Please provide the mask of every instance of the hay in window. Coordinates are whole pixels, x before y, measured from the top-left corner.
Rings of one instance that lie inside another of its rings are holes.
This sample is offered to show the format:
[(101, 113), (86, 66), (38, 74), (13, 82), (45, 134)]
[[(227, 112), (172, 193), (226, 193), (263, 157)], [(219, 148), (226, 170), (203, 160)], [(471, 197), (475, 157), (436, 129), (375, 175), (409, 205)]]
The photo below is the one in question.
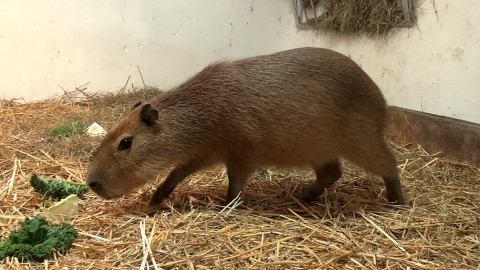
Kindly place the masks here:
[(322, 31), (334, 32), (351, 35), (359, 35), (364, 34), (368, 36), (373, 36), (386, 34), (392, 29), (398, 27), (412, 27), (415, 20), (415, 5), (410, 1), (405, 1), (406, 6), (402, 5), (403, 0), (302, 0), (302, 5), (305, 10), (306, 18), (305, 27), (311, 28)]

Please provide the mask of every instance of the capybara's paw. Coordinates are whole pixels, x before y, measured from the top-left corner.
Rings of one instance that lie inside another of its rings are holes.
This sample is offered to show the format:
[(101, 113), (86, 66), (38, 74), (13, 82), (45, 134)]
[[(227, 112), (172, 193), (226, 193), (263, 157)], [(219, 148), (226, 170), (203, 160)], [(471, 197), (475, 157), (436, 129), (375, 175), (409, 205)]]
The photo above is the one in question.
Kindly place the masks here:
[(161, 201), (160, 203), (151, 203), (145, 207), (144, 206), (143, 213), (144, 213), (148, 215), (154, 215), (157, 211), (162, 210), (163, 207), (164, 209), (164, 205)]
[(394, 207), (398, 209), (406, 210), (411, 208), (410, 207), (410, 206), (404, 202), (387, 202), (387, 205)]
[(246, 209), (246, 207), (244, 206), (242, 201), (230, 202), (232, 201), (224, 200), (215, 206), (215, 210), (216, 209), (219, 211), (225, 211), (229, 209), (235, 208), (236, 209)]
[(318, 198), (319, 197), (315, 195), (315, 196), (311, 194), (312, 193), (308, 191), (308, 189), (301, 192), (299, 192), (292, 194), (293, 197), (298, 200), (302, 202), (303, 203), (310, 203), (316, 201)]

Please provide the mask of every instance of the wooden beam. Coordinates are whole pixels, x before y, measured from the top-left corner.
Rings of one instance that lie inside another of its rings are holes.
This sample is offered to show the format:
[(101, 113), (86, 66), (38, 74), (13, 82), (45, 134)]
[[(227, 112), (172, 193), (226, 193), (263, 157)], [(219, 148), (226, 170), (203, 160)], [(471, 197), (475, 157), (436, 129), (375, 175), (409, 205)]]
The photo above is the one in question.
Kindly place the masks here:
[(480, 168), (480, 124), (465, 121), (411, 110), (392, 106), (388, 107), (388, 119), (387, 123), (386, 136), (396, 142), (402, 144), (407, 144), (411, 143), (420, 145), (427, 151), (431, 153), (441, 151), (444, 158), (456, 161), (469, 163)]

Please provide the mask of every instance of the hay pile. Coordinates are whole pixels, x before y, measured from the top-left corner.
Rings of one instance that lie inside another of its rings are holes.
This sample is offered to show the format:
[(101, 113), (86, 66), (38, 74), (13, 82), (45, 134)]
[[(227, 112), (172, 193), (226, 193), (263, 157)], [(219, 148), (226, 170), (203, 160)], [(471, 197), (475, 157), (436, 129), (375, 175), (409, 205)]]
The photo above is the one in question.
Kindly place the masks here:
[(328, 31), (351, 35), (357, 35), (364, 34), (371, 36), (386, 34), (393, 28), (398, 27), (412, 27), (415, 19), (415, 5), (410, 4), (409, 10), (410, 18), (405, 16), (402, 5), (402, 0), (320, 0), (302, 0), (302, 5), (305, 11), (313, 11), (313, 16), (307, 16), (306, 27), (324, 31)]
[[(433, 153), (427, 153), (420, 147), (401, 147), (391, 144), (397, 156), (406, 198), (410, 206), (407, 210), (385, 205), (385, 190), (381, 179), (367, 175), (350, 164), (344, 162), (344, 177), (316, 203), (307, 206), (292, 198), (292, 192), (304, 186), (315, 177), (308, 171), (284, 171), (272, 169), (260, 172), (254, 176), (246, 194), (247, 200), (241, 208), (220, 212), (213, 208), (224, 196), (226, 192), (224, 168), (220, 167), (192, 176), (188, 182), (178, 186), (164, 210), (151, 217), (142, 214), (141, 209), (148, 203), (149, 197), (140, 191), (114, 202), (101, 200), (89, 192), (80, 202), (80, 213), (72, 223), (79, 231), (79, 236), (69, 253), (42, 264), (5, 260), (0, 263), (2, 269), (148, 269), (410, 269), (478, 269), (480, 262), (480, 173), (478, 169), (467, 165), (448, 162)], [(42, 198), (29, 187), (28, 179), (33, 172), (45, 177), (56, 177), (80, 182), (84, 180), (90, 152), (101, 140), (80, 134), (65, 138), (52, 137), (49, 130), (58, 124), (71, 122), (81, 119), (88, 125), (95, 121), (108, 129), (135, 100), (157, 94), (155, 88), (137, 92), (95, 97), (91, 96), (82, 102), (73, 102), (65, 98), (24, 105), (0, 102), (0, 173), (0, 238), (5, 239), (11, 230), (17, 229), (24, 218), (33, 216), (43, 204)]]

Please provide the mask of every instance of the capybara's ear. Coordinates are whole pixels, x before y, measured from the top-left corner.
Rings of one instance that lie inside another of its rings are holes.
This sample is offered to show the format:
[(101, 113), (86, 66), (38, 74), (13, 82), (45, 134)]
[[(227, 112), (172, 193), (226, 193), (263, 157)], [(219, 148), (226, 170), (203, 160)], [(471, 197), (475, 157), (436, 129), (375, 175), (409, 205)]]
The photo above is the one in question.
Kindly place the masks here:
[(131, 111), (132, 110), (136, 108), (143, 103), (142, 102), (141, 100), (139, 101), (138, 101), (131, 107)]
[(148, 104), (143, 105), (143, 106), (140, 113), (140, 117), (143, 122), (148, 126), (150, 126), (154, 125), (156, 120), (158, 120), (158, 111), (151, 106), (151, 105), (147, 103)]

